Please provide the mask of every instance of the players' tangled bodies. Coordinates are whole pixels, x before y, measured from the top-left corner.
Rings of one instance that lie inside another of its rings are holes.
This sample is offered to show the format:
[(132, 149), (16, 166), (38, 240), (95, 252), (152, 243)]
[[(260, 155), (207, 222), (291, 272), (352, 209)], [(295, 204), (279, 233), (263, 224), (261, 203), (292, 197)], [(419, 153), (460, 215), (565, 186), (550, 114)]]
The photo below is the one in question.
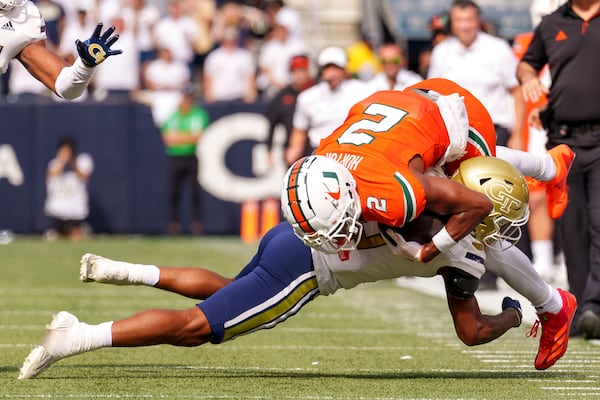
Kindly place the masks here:
[[(508, 149), (497, 149), (501, 159), (489, 164), (496, 152), (494, 131), (485, 109), (468, 91), (449, 81), (429, 80), (400, 92), (379, 92), (353, 106), (345, 123), (322, 142), (315, 155), (296, 161), (287, 172), (282, 190), (282, 209), (287, 221), (273, 228), (262, 238), (256, 255), (233, 280), (202, 268), (172, 268), (126, 263), (86, 253), (81, 261), (80, 277), (83, 281), (123, 285), (147, 285), (204, 301), (187, 310), (147, 310), (121, 320), (87, 325), (65, 310), (56, 314), (40, 344), (28, 355), (20, 371), (19, 379), (34, 378), (58, 360), (103, 347), (125, 347), (161, 344), (195, 346), (209, 342), (217, 344), (260, 329), (272, 327), (292, 316), (315, 297), (363, 283), (402, 276), (444, 276), (449, 307), (458, 337), (468, 346), (489, 342), (521, 323), (521, 305), (511, 298), (504, 298), (500, 315), (482, 315), (474, 295), (482, 272), (490, 269), (531, 302), (540, 317), (542, 332), (534, 367), (547, 370), (565, 354), (576, 300), (569, 292), (549, 287), (535, 271), (527, 257), (509, 242), (516, 237), (505, 228), (518, 229), (527, 212), (527, 195), (521, 174), (508, 164), (515, 165), (521, 173), (546, 182), (550, 208), (559, 215), (567, 199), (565, 180), (574, 156), (567, 146), (541, 157)], [(422, 244), (403, 237), (397, 230), (426, 212), (441, 215), (445, 225), (436, 233), (431, 231)], [(352, 171), (325, 155), (345, 154), (364, 156)], [(436, 176), (424, 173), (435, 167)], [(456, 181), (447, 177), (457, 170)], [(503, 187), (500, 193), (489, 189)], [(530, 333), (537, 333), (537, 322)]]

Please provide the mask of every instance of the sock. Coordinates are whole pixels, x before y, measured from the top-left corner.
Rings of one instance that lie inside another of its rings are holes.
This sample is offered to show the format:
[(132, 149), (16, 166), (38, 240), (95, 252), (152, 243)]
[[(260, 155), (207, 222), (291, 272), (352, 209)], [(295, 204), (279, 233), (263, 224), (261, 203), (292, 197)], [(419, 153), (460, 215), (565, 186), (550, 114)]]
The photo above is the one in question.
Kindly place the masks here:
[(77, 350), (76, 354), (93, 350), (104, 347), (112, 347), (112, 328), (113, 320), (96, 325), (91, 325), (81, 322), (79, 323), (76, 338), (76, 345), (73, 347)]
[(540, 314), (547, 313), (556, 314), (562, 309), (563, 305), (562, 298), (557, 290), (548, 285), (548, 290), (551, 295), (549, 299), (545, 302), (541, 304), (537, 305), (534, 304), (537, 313)]
[(496, 153), (497, 157), (506, 161), (517, 168), (523, 175), (528, 176), (541, 181), (548, 181), (554, 178), (556, 172), (556, 168), (552, 157), (548, 154), (539, 155), (518, 150), (511, 149), (503, 146), (496, 146)]
[(140, 284), (148, 286), (154, 286), (159, 282), (160, 271), (158, 267), (154, 265), (135, 264), (127, 263), (122, 263), (125, 264), (128, 272), (128, 281), (134, 284)]

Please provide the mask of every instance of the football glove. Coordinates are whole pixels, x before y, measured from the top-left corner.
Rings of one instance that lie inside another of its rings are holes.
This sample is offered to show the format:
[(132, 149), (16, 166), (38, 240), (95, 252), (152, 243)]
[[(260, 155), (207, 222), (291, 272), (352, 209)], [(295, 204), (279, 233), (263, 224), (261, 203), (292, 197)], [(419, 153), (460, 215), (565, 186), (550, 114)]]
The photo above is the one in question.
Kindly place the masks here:
[(89, 67), (94, 67), (100, 64), (108, 57), (114, 55), (121, 54), (123, 50), (111, 50), (110, 47), (118, 40), (119, 36), (118, 34), (111, 36), (115, 30), (114, 26), (107, 29), (101, 36), (100, 34), (104, 23), (98, 23), (91, 37), (83, 42), (78, 39), (76, 41), (77, 50), (80, 57), (84, 64)]
[(392, 228), (385, 229), (381, 226), (381, 233), (384, 240), (391, 250), (393, 254), (403, 257), (412, 261), (422, 262), (421, 255), (423, 246), (419, 243), (414, 241), (406, 241), (401, 234), (397, 232)]
[(509, 297), (505, 297), (502, 302), (502, 309), (503, 311), (507, 309), (512, 308), (516, 310), (518, 314), (519, 318), (519, 321), (517, 327), (521, 324), (523, 316), (521, 306), (519, 301), (511, 298)]

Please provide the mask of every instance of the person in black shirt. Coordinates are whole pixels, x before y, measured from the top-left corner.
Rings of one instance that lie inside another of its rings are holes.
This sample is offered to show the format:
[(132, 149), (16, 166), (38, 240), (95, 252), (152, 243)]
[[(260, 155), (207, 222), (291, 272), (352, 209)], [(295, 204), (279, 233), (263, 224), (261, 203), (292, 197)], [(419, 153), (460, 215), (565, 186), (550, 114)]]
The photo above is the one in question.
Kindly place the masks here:
[[(279, 91), (267, 106), (266, 114), (269, 124), (269, 130), (266, 144), (269, 155), (269, 164), (274, 165), (273, 141), (276, 127), (280, 125), (284, 127), (286, 135), (283, 149), (287, 148), (293, 125), (293, 117), (298, 94), (303, 90), (311, 86), (314, 82), (310, 72), (310, 62), (307, 56), (302, 55), (298, 55), (291, 58), (289, 66), (291, 73), (291, 83)], [(305, 149), (305, 155), (310, 154), (310, 149)]]
[[(600, 0), (571, 0), (553, 13), (545, 17), (535, 30), (533, 40), (518, 66), (517, 73), (525, 99), (535, 101), (543, 92), (548, 92), (549, 103), (545, 111), (533, 116), (534, 122), (548, 129), (548, 148), (567, 143), (577, 154), (568, 178), (570, 202), (559, 222), (559, 226), (568, 272), (569, 287), (576, 297), (580, 306), (575, 318), (571, 335), (583, 334), (587, 339), (600, 338), (600, 201), (600, 113), (600, 56)], [(553, 85), (547, 91), (538, 78), (538, 73), (548, 62)]]

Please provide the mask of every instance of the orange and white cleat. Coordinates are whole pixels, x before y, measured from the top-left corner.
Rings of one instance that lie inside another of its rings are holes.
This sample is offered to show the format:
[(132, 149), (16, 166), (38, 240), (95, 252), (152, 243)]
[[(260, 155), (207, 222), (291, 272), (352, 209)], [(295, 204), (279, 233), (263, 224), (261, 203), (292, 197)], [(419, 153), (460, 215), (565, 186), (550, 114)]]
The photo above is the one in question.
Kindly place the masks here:
[(556, 314), (546, 313), (538, 314), (539, 320), (535, 322), (527, 336), (532, 337), (536, 337), (539, 325), (541, 324), (542, 330), (538, 352), (534, 364), (536, 369), (540, 370), (544, 370), (555, 364), (566, 352), (568, 345), (569, 333), (572, 322), (577, 306), (577, 302), (575, 296), (567, 291), (557, 289), (563, 301), (563, 308)]
[(546, 193), (548, 213), (552, 219), (557, 219), (561, 217), (565, 210), (568, 202), (568, 194), (567, 177), (576, 155), (568, 145), (562, 144), (549, 150), (548, 153), (552, 158), (556, 167), (556, 173), (554, 178), (547, 183), (546, 188)]

